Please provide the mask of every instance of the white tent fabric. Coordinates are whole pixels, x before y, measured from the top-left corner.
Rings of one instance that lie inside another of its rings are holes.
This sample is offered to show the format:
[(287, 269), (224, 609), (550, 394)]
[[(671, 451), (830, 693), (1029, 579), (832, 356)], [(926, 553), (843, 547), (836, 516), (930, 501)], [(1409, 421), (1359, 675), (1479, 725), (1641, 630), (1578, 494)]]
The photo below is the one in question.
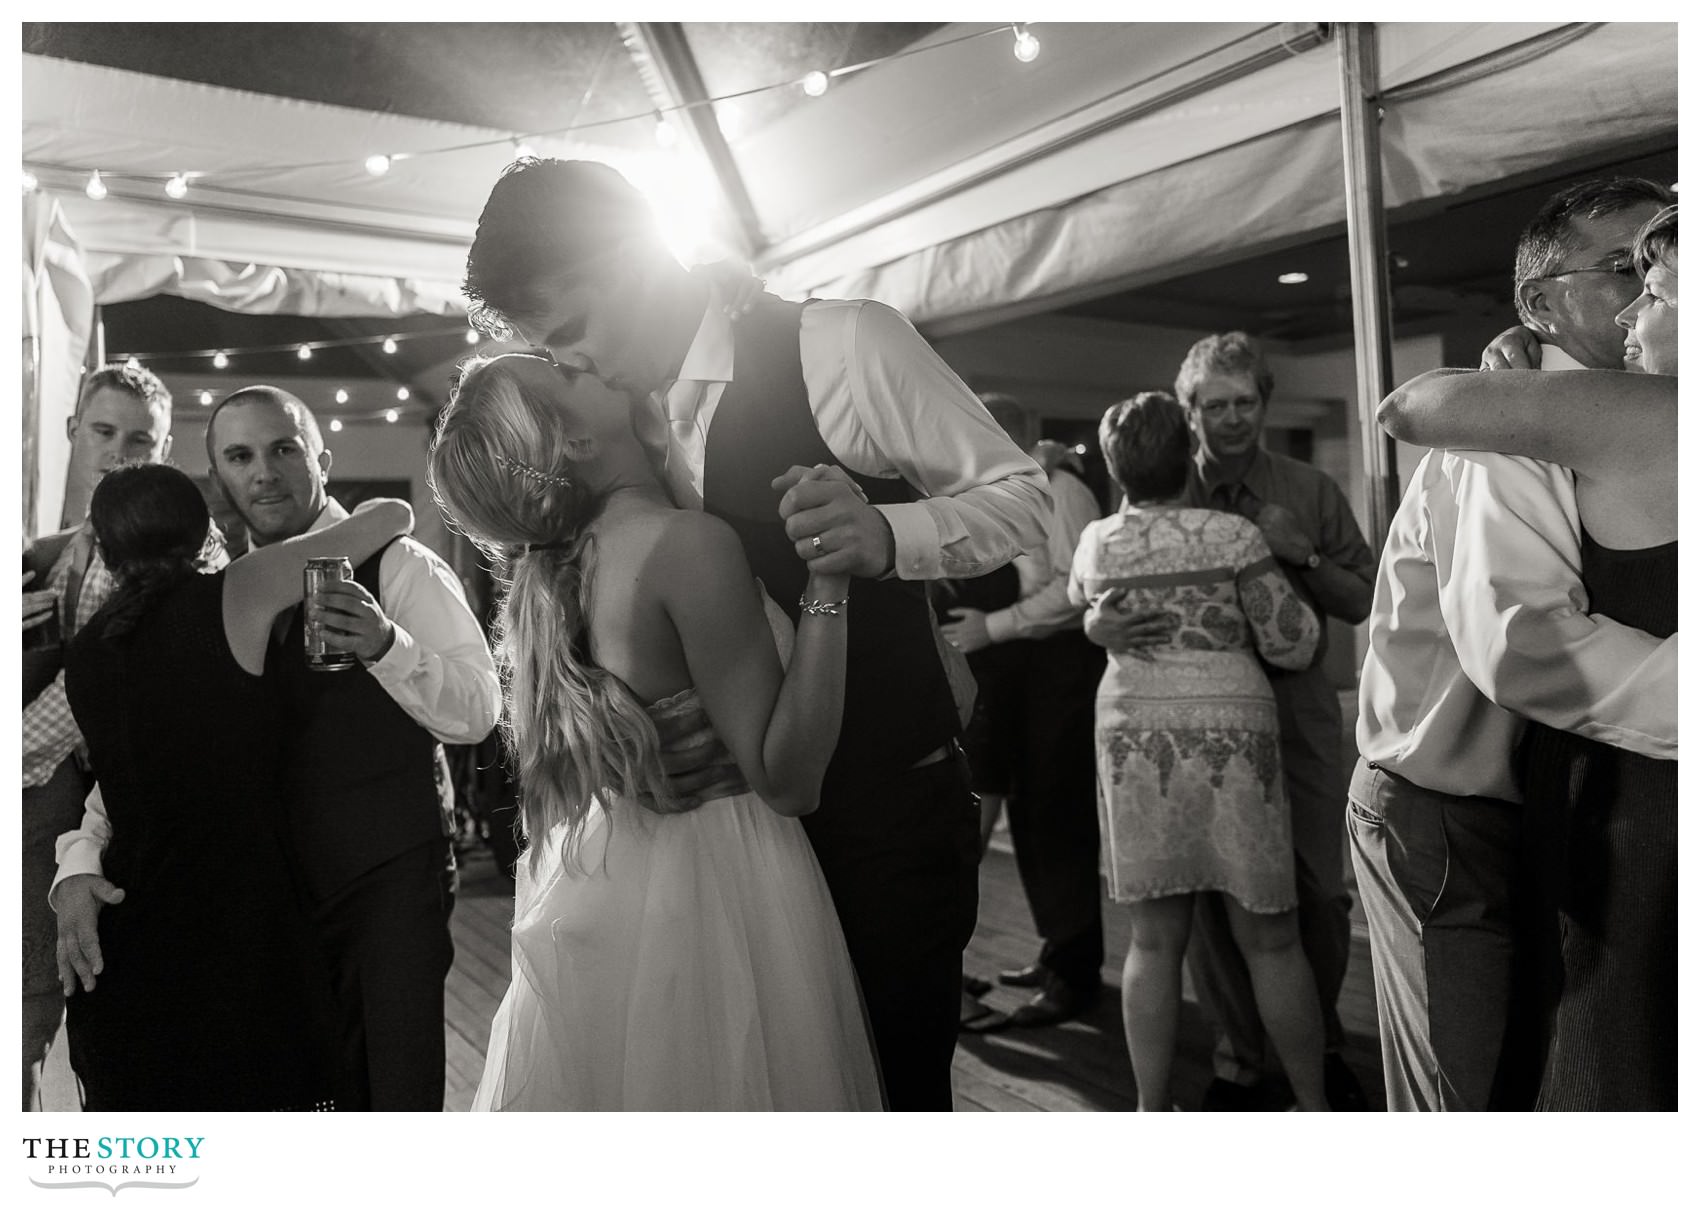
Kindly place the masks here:
[[(933, 243), (935, 216), (915, 215), (769, 273), (787, 294), (880, 298), (941, 333), (1045, 311), (1077, 299), (1181, 273), (1345, 221), (1336, 61), (1330, 48), (1318, 50), (1045, 158), (978, 190), (1023, 191), (1022, 179), (1087, 181), (1086, 172), (1123, 174), (1118, 183)], [(1676, 130), (1676, 27), (1672, 25), (1604, 25), (1572, 33), (1546, 26), (1458, 27), (1404, 24), (1378, 28), (1387, 96), (1382, 134), (1388, 207), (1451, 194), (1507, 176)], [(899, 254), (876, 264), (880, 244)]]
[(46, 534), (67, 524), (62, 518), (69, 444), (64, 421), (72, 415), (94, 322), (94, 295), (83, 266), (79, 244), (60, 206), (52, 199), (37, 195), (23, 200), (23, 393), (24, 525), (30, 535)]

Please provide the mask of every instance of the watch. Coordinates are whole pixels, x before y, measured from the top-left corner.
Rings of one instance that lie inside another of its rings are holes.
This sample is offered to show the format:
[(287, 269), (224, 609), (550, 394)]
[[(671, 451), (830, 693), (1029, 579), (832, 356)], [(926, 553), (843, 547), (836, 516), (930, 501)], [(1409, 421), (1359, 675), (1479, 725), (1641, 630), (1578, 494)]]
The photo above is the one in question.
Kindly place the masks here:
[(1321, 561), (1321, 557), (1319, 551), (1313, 550), (1303, 563), (1303, 567), (1307, 570), (1313, 570), (1319, 567)]

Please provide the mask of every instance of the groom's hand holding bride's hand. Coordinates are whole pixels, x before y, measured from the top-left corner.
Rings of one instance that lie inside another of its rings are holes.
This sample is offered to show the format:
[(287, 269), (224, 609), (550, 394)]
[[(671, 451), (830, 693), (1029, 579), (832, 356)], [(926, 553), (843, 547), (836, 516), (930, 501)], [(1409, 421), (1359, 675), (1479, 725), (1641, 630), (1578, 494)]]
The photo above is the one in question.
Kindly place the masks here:
[(771, 482), (774, 490), (782, 493), (779, 512), (799, 558), (806, 562), (813, 576), (846, 575), (879, 579), (893, 570), (895, 561), (895, 539), (885, 516), (869, 503), (861, 489), (843, 468), (823, 464), (810, 468), (794, 466)]

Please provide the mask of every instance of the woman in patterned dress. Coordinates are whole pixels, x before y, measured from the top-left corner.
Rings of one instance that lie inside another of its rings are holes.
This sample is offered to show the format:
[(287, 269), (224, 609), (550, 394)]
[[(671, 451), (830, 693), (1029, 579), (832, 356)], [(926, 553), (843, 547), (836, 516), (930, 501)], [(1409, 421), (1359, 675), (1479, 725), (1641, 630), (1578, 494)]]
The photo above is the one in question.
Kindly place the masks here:
[(1181, 973), (1197, 892), (1224, 892), (1233, 933), (1250, 973), (1257, 1003), (1302, 1110), (1328, 1110), (1323, 1085), (1323, 1028), (1314, 983), (1299, 941), (1290, 818), (1283, 788), (1275, 700), (1257, 657), (1283, 668), (1304, 668), (1320, 638), (1317, 618), (1285, 581), (1256, 525), (1234, 514), (1182, 506), (1192, 447), (1185, 413), (1168, 393), (1149, 392), (1111, 407), (1100, 426), (1100, 440), (1108, 465), (1128, 500), (1117, 514), (1089, 525), (1077, 550), (1070, 582), (1070, 599), (1093, 610), (1164, 611), (1173, 625), (1169, 640), (1139, 651), (1113, 651), (1098, 692), (1096, 728), (1102, 825), (1112, 899), (1130, 907), (1133, 931), (1123, 976), (1124, 1023), (1142, 1111), (1171, 1111), (1170, 1076), (1181, 993)]

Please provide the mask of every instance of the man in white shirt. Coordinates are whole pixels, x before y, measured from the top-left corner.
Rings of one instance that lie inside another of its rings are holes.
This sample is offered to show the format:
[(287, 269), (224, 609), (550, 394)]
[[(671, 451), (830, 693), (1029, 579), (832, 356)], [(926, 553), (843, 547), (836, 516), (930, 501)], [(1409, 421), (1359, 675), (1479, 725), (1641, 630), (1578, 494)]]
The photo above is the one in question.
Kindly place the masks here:
[[(441, 1110), (444, 1084), (443, 983), (453, 959), (448, 922), (453, 903), (452, 798), (440, 742), (474, 744), (488, 735), (500, 712), (500, 688), (487, 644), (455, 574), (437, 555), (405, 536), (355, 570), (355, 580), (323, 595), (324, 629), (333, 646), (357, 654), (360, 668), (334, 673), (309, 671), (302, 660), (302, 613), (281, 617), (268, 667), (276, 671), (291, 714), (287, 837), (332, 980), (338, 1032), (338, 1110)], [(331, 461), (313, 415), (296, 396), (275, 387), (255, 386), (228, 396), (209, 417), (206, 439), (213, 476), (259, 546), (294, 537), (348, 516), (324, 488)], [(97, 914), (102, 895), (99, 858), (107, 828), (96, 793), (81, 831), (62, 838), (54, 898), (63, 919)]]
[[(1572, 473), (1561, 467), (1523, 458), (1476, 452), (1432, 452), (1421, 463), (1393, 521), (1379, 567), (1360, 691), (1359, 752), (1348, 803), (1354, 863), (1370, 932), (1390, 1110), (1474, 1110), (1527, 1107), (1532, 1075), (1511, 1023), (1514, 1002), (1514, 887), (1522, 810), (1513, 756), (1526, 717), (1653, 757), (1676, 757), (1676, 644), (1587, 613), (1580, 575), (1580, 534)], [(1671, 198), (1661, 186), (1632, 178), (1573, 186), (1548, 200), (1522, 235), (1517, 255), (1518, 313), (1540, 339), (1543, 369), (1622, 367), (1623, 337), (1613, 318), (1639, 291), (1629, 252), (1637, 229)]]
[[(680, 506), (707, 509), (736, 527), (752, 567), (780, 606), (794, 616), (808, 568), (852, 573), (845, 719), (819, 809), (804, 820), (830, 888), (861, 983), (892, 1109), (948, 1110), (963, 949), (972, 933), (977, 899), (978, 820), (955, 738), (960, 727), (922, 583), (938, 577), (976, 577), (1042, 541), (1049, 504), (1043, 473), (991, 420), (980, 403), (898, 312), (869, 300), (821, 300), (795, 306), (765, 296), (734, 326), (720, 308), (710, 280), (687, 273), (666, 250), (643, 197), (605, 164), (525, 158), (503, 173), (481, 215), (464, 285), (475, 324), (497, 336), (518, 336), (631, 396), (635, 425)], [(802, 478), (817, 463), (842, 465), (856, 482)]]

